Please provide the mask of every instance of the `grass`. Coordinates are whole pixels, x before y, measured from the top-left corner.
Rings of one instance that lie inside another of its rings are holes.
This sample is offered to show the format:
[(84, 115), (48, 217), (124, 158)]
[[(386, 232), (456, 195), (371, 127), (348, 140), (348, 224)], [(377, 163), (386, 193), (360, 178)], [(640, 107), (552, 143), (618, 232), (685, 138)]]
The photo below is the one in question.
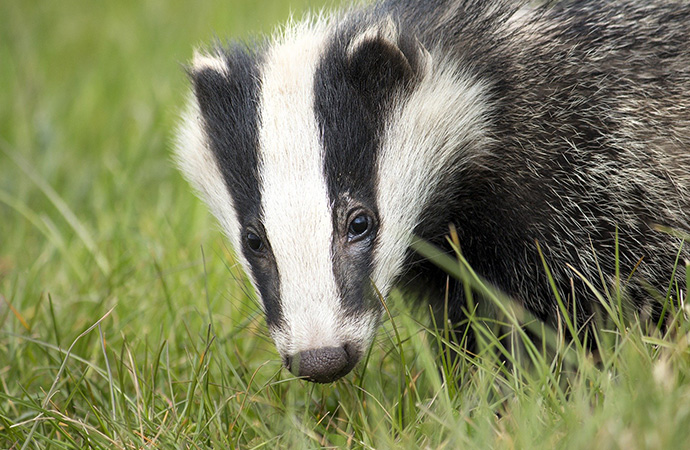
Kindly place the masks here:
[[(598, 362), (576, 342), (567, 342), (560, 331), (547, 331), (491, 290), (461, 262), (444, 262), (505, 312), (499, 317), (509, 325), (518, 319), (544, 340), (524, 341), (517, 326), (512, 333), (523, 349), (507, 354), (492, 323), (472, 315), (472, 330), (480, 339), (479, 354), (454, 361), (443, 350), (447, 332), (431, 328), (423, 312), (410, 312), (396, 295), (390, 302), (393, 319), (385, 322), (366, 362), (344, 380), (325, 387), (296, 380), (282, 368), (248, 286), (211, 217), (171, 166), (169, 149), (176, 118), (186, 90), (181, 63), (190, 58), (193, 46), (220, 36), (248, 37), (253, 32), (266, 32), (289, 16), (289, 7), (282, 1), (184, 1), (48, 2), (0, 2), (0, 295), (0, 448), (82, 449), (177, 448), (488, 448), (690, 448), (690, 311), (677, 300), (686, 286), (671, 286), (668, 313), (674, 320), (667, 336), (646, 335), (636, 321), (615, 324), (599, 335), (601, 350)], [(322, 6), (322, 2), (292, 1), (293, 11)], [(616, 318), (617, 292), (601, 293)], [(678, 271), (690, 280), (690, 271), (680, 263)]]

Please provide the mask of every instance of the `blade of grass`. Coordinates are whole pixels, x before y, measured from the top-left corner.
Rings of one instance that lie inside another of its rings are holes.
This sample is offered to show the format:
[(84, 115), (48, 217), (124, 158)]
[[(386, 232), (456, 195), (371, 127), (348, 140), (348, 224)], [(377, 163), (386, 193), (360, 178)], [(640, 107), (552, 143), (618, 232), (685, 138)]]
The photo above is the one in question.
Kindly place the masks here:
[(16, 164), (22, 171), (44, 194), (61, 214), (79, 237), (93, 257), (102, 273), (107, 276), (110, 272), (110, 266), (107, 260), (98, 248), (90, 233), (69, 206), (55, 190), (37, 173), (32, 168), (28, 161), (21, 157), (17, 152), (12, 150), (9, 144), (4, 140), (0, 138), (0, 150)]
[[(53, 383), (46, 395), (40, 407), (45, 410), (52, 397), (56, 393), (56, 388), (66, 367), (68, 361), (69, 361), (72, 350), (79, 340), (101, 324), (112, 312), (115, 307), (113, 307), (105, 313), (102, 317), (83, 332), (73, 341), (67, 351)], [(33, 425), (24, 443), (21, 448), (21, 450), (26, 450), (31, 441), (40, 421), (36, 420)], [(35, 419), (40, 419), (44, 413), (40, 413)]]

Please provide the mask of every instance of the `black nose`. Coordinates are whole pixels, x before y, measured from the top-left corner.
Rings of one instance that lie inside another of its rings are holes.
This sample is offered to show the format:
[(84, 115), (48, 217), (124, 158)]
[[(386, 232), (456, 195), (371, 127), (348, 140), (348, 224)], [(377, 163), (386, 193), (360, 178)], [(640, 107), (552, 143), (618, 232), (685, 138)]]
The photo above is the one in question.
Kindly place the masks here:
[(360, 357), (350, 350), (350, 346), (347, 345), (342, 347), (328, 347), (303, 351), (291, 356), (286, 359), (286, 367), (296, 376), (304, 377), (310, 381), (320, 383), (328, 383), (337, 380), (350, 372), (357, 362)]

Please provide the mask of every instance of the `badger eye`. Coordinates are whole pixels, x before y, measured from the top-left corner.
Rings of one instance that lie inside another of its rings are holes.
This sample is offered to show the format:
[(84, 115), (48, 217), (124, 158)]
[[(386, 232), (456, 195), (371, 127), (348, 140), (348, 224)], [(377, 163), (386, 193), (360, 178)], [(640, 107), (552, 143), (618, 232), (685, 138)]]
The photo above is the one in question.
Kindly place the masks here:
[(355, 240), (360, 239), (366, 236), (370, 230), (371, 225), (371, 221), (369, 217), (365, 214), (359, 214), (353, 219), (351, 221), (348, 227), (348, 238), (351, 240)]
[(248, 232), (246, 235), (246, 242), (249, 248), (254, 252), (258, 253), (262, 252), (264, 248), (264, 244), (261, 238), (256, 234), (252, 232)]

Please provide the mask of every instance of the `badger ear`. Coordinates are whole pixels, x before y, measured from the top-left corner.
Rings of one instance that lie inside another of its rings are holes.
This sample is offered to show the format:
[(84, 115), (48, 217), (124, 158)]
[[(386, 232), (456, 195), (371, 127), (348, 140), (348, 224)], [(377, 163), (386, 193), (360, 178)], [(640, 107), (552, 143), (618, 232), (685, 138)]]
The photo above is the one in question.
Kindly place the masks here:
[(393, 89), (406, 84), (421, 76), (428, 62), (429, 54), (419, 41), (415, 37), (399, 35), (398, 28), (392, 19), (388, 19), (357, 34), (351, 41), (346, 51), (346, 55), (349, 72), (352, 81), (358, 88), (370, 91), (379, 91)]
[(191, 66), (187, 66), (187, 72), (192, 84), (194, 93), (201, 107), (212, 104), (217, 101), (219, 96), (227, 96), (229, 85), (230, 71), (227, 61), (220, 53), (212, 54), (208, 54), (195, 51)]
[(256, 63), (254, 56), (243, 47), (237, 46), (226, 49), (219, 48), (208, 53), (195, 52), (191, 66), (187, 68), (188, 74), (201, 112), (208, 126), (216, 126), (217, 130), (206, 130), (220, 132), (220, 128), (248, 126), (254, 115), (254, 99), (257, 89), (256, 75), (255, 71)]

